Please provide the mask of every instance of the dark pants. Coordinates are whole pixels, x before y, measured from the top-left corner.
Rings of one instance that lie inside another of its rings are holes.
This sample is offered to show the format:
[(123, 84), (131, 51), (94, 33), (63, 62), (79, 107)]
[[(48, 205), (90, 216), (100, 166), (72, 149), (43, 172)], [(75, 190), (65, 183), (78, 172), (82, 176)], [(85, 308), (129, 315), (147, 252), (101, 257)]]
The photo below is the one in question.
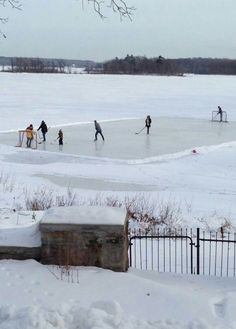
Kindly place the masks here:
[(149, 132), (150, 126), (146, 126), (147, 130), (147, 134), (149, 134)]
[(27, 140), (26, 144), (29, 149), (31, 146), (32, 138), (27, 138)]
[(104, 140), (104, 136), (103, 136), (102, 132), (98, 131), (96, 131), (95, 136), (95, 142), (97, 139), (98, 134), (100, 134), (103, 140)]
[(63, 139), (61, 138), (59, 138), (59, 145), (63, 145)]
[(42, 132), (43, 140), (44, 141), (46, 141), (46, 132)]

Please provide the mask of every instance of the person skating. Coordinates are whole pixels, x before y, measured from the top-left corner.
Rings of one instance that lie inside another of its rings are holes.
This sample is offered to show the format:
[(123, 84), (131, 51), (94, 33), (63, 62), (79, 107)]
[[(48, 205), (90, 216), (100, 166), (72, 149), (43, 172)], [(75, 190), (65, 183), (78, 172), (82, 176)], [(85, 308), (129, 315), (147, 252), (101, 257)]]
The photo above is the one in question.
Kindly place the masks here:
[(26, 135), (27, 139), (26, 144), (27, 148), (30, 148), (31, 146), (31, 145), (33, 138), (33, 126), (31, 123), (26, 129)]
[(57, 138), (59, 141), (59, 145), (63, 145), (63, 133), (61, 129), (60, 129), (58, 133), (58, 137)]
[(217, 116), (219, 113), (220, 117), (220, 122), (222, 122), (223, 114), (223, 112), (220, 106), (218, 106), (218, 109)]
[(104, 138), (100, 124), (95, 120), (94, 121), (96, 133), (95, 131), (95, 137), (94, 141), (97, 141), (97, 137), (99, 133), (100, 134), (104, 142)]
[(147, 129), (147, 134), (149, 134), (149, 130), (151, 126), (151, 122), (152, 122), (150, 115), (148, 115), (145, 120), (145, 126)]
[(43, 122), (42, 120), (41, 124), (37, 130), (38, 132), (41, 128), (41, 131), (43, 136), (43, 140), (45, 143), (46, 139), (46, 134), (48, 130), (47, 126), (44, 120)]

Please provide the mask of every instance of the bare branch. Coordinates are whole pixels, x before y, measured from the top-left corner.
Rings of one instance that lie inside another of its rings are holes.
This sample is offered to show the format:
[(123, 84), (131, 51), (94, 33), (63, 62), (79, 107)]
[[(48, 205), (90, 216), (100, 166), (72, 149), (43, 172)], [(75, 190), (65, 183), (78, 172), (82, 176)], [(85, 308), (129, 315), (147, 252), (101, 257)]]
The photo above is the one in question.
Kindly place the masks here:
[(0, 22), (4, 24), (8, 22), (8, 18), (4, 18), (0, 17)]
[[(118, 13), (120, 16), (120, 20), (123, 20), (125, 18), (132, 20), (131, 17), (135, 8), (127, 5), (127, 1), (125, 0), (81, 0), (82, 4), (82, 9), (84, 6), (84, 2), (91, 3), (93, 7), (93, 9), (102, 19), (106, 18), (104, 13), (104, 9), (105, 7), (109, 8), (113, 10), (113, 12)], [(0, 6), (5, 7), (9, 6), (13, 9), (22, 10), (22, 0), (0, 0)], [(2, 23), (3, 24), (8, 22), (8, 18), (6, 17), (0, 16), (0, 24)], [(5, 39), (6, 38), (5, 34), (0, 30), (0, 38), (2, 35)]]
[[(87, 0), (88, 3), (92, 3), (93, 5), (94, 10), (101, 18), (105, 18), (105, 16), (103, 13), (103, 8), (106, 7), (111, 8), (115, 13), (119, 13), (121, 21), (124, 18), (128, 18), (132, 21), (131, 17), (135, 8), (127, 5), (125, 0)], [(84, 4), (84, 1), (86, 0), (82, 0), (82, 4)]]
[(124, 18), (130, 18), (128, 19), (132, 20), (131, 17), (135, 9), (136, 8), (132, 6), (132, 7), (127, 6), (126, 2), (123, 0), (110, 0), (110, 5), (108, 6), (112, 8), (114, 12), (118, 12), (120, 15), (121, 21), (123, 17)]
[(0, 29), (0, 36), (3, 36), (1, 37), (6, 38), (6, 36)]
[(93, 5), (94, 10), (101, 18), (105, 18), (104, 14), (103, 16), (101, 9), (103, 3), (104, 5), (104, 1), (94, 0), (88, 0), (88, 4), (89, 3), (91, 2)]
[[(13, 9), (21, 10), (22, 8), (21, 0), (0, 0), (0, 6), (5, 7), (9, 6), (8, 5)], [(0, 17), (0, 23), (4, 24), (8, 22), (9, 19), (6, 17)], [(2, 31), (1, 29), (0, 31), (0, 37), (6, 38), (6, 36)]]
[(20, 0), (0, 0), (0, 5), (4, 7), (5, 7), (9, 4), (13, 9), (21, 10), (22, 9), (22, 5)]

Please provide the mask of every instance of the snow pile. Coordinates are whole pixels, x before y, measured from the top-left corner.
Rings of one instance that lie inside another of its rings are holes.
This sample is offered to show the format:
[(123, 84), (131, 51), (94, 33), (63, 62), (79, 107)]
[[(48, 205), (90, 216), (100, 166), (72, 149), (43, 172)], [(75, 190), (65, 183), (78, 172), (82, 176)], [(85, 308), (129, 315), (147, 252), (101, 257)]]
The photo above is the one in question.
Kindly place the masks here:
[(131, 321), (124, 316), (123, 312), (118, 304), (114, 302), (112, 303), (95, 303), (88, 309), (83, 308), (76, 305), (72, 307), (65, 305), (58, 309), (47, 309), (42, 307), (32, 306), (18, 309), (12, 306), (8, 306), (0, 308), (0, 322), (3, 329), (14, 329), (19, 328), (30, 329), (34, 328), (41, 329), (51, 329), (55, 328), (60, 329), (76, 329), (80, 328), (87, 329), (97, 329), (128, 328), (133, 329), (150, 328), (154, 328), (153, 326), (145, 324), (145, 322), (132, 320)]
[(39, 247), (41, 244), (41, 235), (39, 229), (39, 222), (43, 214), (42, 210), (37, 212), (31, 211), (19, 211), (8, 209), (0, 209), (0, 246), (7, 246), (30, 247)]
[[(75, 304), (74, 306), (64, 305), (58, 308), (49, 308), (34, 306), (30, 306), (22, 308), (18, 308), (14, 306), (5, 306), (0, 308), (0, 321), (1, 329), (55, 329), (137, 329), (207, 329), (212, 328), (202, 321), (192, 321), (187, 324), (179, 323), (173, 320), (161, 321), (150, 321), (140, 320), (134, 317), (128, 316), (117, 302), (113, 301), (102, 301), (93, 303), (87, 309)], [(214, 328), (224, 328), (219, 326), (218, 326)]]
[(10, 228), (4, 228), (0, 229), (0, 245), (3, 246), (11, 246), (32, 247), (37, 247), (41, 245), (41, 237), (39, 229), (38, 223), (33, 223), (26, 226), (14, 226)]

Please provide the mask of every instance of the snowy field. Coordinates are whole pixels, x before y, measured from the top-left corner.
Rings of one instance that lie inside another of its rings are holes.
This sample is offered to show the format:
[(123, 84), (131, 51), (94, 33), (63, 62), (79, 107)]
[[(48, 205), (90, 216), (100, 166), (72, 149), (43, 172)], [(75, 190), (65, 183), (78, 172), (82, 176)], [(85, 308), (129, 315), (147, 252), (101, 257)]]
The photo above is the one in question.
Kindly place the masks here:
[[(68, 188), (72, 188), (77, 200), (82, 201), (112, 196), (121, 200), (128, 196), (141, 195), (159, 205), (170, 204), (180, 210), (176, 225), (217, 229), (227, 220), (233, 231), (236, 224), (236, 170), (236, 96), (235, 92), (236, 76), (196, 76), (176, 77), (130, 76), (12, 74), (0, 73), (0, 107), (1, 111), (0, 132), (0, 241), (1, 245), (18, 245), (37, 246), (40, 242), (36, 225), (43, 214), (27, 212), (27, 199), (44, 191), (56, 198), (67, 193)], [(79, 268), (79, 282), (69, 283), (64, 280), (58, 280), (51, 269), (34, 262), (0, 261), (0, 329), (32, 328), (43, 329), (59, 328), (78, 329), (135, 329), (139, 328), (182, 329), (236, 328), (234, 280), (161, 274), (131, 270), (126, 274), (119, 274), (94, 268), (89, 269)], [(43, 119), (50, 127), (45, 144), (40, 144), (37, 150), (15, 147), (18, 140), (17, 129), (25, 129), (31, 122), (36, 129)], [(220, 105), (228, 114), (229, 123), (210, 122), (211, 114)], [(101, 123), (105, 137), (104, 143), (100, 140), (94, 142), (93, 119)], [(151, 115), (153, 122), (149, 137), (143, 132), (136, 134), (143, 126), (146, 115)], [(64, 146), (59, 149), (56, 139), (59, 128), (64, 130)]]

